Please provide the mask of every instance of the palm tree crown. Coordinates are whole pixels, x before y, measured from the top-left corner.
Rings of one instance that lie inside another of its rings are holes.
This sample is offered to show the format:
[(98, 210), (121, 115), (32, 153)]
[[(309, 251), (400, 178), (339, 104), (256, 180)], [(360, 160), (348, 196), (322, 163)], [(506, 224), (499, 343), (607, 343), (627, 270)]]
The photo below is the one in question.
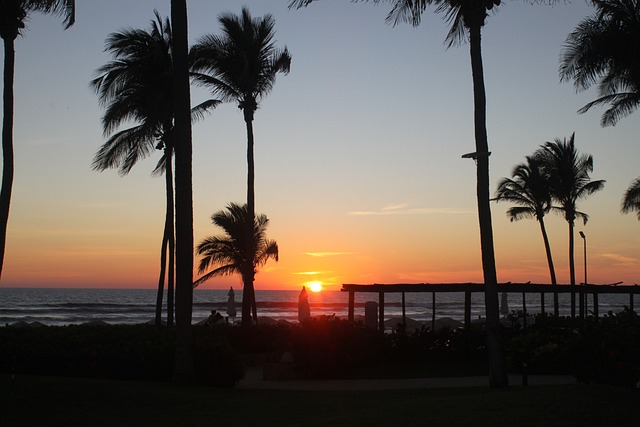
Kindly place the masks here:
[(567, 38), (561, 58), (560, 75), (562, 81), (574, 80), (574, 85), (578, 91), (586, 90), (597, 82), (598, 98), (580, 109), (578, 113), (584, 113), (594, 106), (610, 104), (610, 106), (601, 117), (601, 126), (615, 125), (619, 119), (633, 112), (640, 104), (640, 3), (636, 0), (591, 0), (597, 10), (594, 15), (583, 20)]
[[(104, 133), (111, 136), (96, 154), (93, 164), (94, 169), (118, 168), (121, 174), (127, 174), (138, 160), (148, 156), (155, 149), (172, 148), (170, 137), (173, 124), (171, 36), (171, 28), (168, 18), (163, 21), (156, 10), (156, 20), (152, 21), (150, 30), (129, 29), (111, 34), (106, 41), (106, 50), (112, 53), (115, 59), (97, 70), (98, 75), (91, 83), (91, 87), (98, 93), (100, 103), (107, 108), (102, 120)], [(140, 123), (130, 128), (113, 133), (121, 124), (131, 121)]]
[(57, 15), (63, 17), (63, 23), (66, 30), (75, 23), (75, 0), (0, 0), (0, 37), (6, 40), (14, 40), (21, 32), (25, 27), (25, 23), (31, 12), (38, 12)]
[[(242, 206), (231, 202), (227, 208), (212, 215), (212, 222), (224, 230), (226, 235), (220, 236), (211, 236), (206, 238), (197, 246), (196, 253), (203, 256), (199, 263), (199, 273), (203, 273), (213, 266), (217, 266), (194, 282), (194, 287), (217, 275), (239, 274), (243, 275), (246, 270), (247, 263), (254, 273), (271, 258), (278, 262), (278, 247), (276, 241), (266, 239), (266, 230), (269, 221), (265, 214), (258, 215), (252, 220), (246, 204)], [(253, 261), (251, 258), (245, 230), (253, 221), (253, 242), (256, 249)]]
[(640, 220), (640, 178), (636, 178), (625, 192), (622, 203), (621, 210), (624, 213), (629, 213), (635, 211), (638, 217), (638, 220)]
[(588, 215), (577, 210), (577, 201), (582, 199), (604, 188), (605, 180), (591, 181), (590, 174), (593, 170), (593, 156), (584, 154), (580, 154), (575, 146), (575, 132), (568, 140), (556, 138), (553, 142), (546, 142), (536, 154), (546, 173), (552, 197), (561, 205), (557, 208), (562, 211), (567, 221), (573, 223), (576, 218), (581, 218), (585, 224), (588, 220)]
[(276, 76), (278, 72), (289, 73), (291, 58), (286, 47), (281, 50), (276, 48), (274, 42), (274, 34), (275, 21), (269, 13), (262, 18), (252, 18), (248, 9), (243, 7), (241, 17), (228, 12), (220, 15), (219, 19), (223, 32), (223, 36), (211, 35), (203, 36), (191, 49), (190, 54), (192, 74), (197, 82), (209, 88), (224, 101), (237, 101), (239, 108), (243, 110), (248, 120), (252, 120), (261, 99), (270, 93), (275, 83)]
[(534, 218), (540, 221), (551, 209), (551, 195), (549, 191), (549, 184), (541, 168), (540, 162), (531, 156), (526, 156), (527, 163), (515, 166), (512, 172), (512, 178), (503, 178), (498, 184), (494, 201), (505, 201), (517, 204), (518, 206), (509, 208), (507, 214), (512, 222), (525, 218)]

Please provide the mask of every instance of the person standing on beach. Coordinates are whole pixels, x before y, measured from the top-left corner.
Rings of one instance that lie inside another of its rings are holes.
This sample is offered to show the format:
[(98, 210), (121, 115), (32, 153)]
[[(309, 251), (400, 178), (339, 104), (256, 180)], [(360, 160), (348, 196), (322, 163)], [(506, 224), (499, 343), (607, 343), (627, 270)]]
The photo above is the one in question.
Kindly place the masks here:
[(229, 320), (232, 324), (236, 321), (235, 320), (237, 314), (235, 304), (235, 293), (232, 286), (230, 289), (228, 293), (227, 310), (228, 318), (229, 316)]
[(302, 323), (311, 317), (310, 313), (310, 309), (307, 292), (304, 285), (299, 295), (298, 308), (298, 319), (300, 323)]

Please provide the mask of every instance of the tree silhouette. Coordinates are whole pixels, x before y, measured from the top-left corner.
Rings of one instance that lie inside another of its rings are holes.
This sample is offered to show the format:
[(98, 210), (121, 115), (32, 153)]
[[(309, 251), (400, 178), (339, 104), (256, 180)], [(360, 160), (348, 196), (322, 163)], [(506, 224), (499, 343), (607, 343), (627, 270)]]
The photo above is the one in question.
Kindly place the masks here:
[(176, 274), (176, 348), (174, 362), (174, 381), (181, 383), (192, 382), (194, 373), (191, 332), (193, 297), (193, 252), (194, 248), (193, 227), (192, 147), (188, 50), (188, 33), (187, 4), (186, 0), (171, 0), (171, 24), (173, 32), (173, 65), (174, 73), (173, 92), (174, 102), (175, 178)]
[[(575, 318), (575, 289), (574, 234), (575, 220), (580, 217), (585, 225), (588, 220), (588, 215), (577, 210), (577, 201), (583, 199), (604, 188), (605, 180), (592, 181), (589, 175), (593, 170), (593, 159), (591, 155), (580, 154), (575, 146), (575, 132), (568, 140), (556, 138), (553, 142), (547, 142), (536, 152), (535, 156), (541, 163), (549, 183), (549, 187), (552, 197), (560, 206), (556, 208), (562, 212), (569, 226), (569, 257), (570, 283), (572, 287), (571, 298), (571, 316)], [(583, 299), (580, 303), (580, 315), (584, 315)]]
[(582, 114), (595, 106), (610, 105), (601, 118), (601, 126), (613, 126), (623, 117), (636, 110), (640, 104), (640, 3), (636, 0), (591, 0), (597, 10), (594, 15), (581, 21), (573, 32), (567, 37), (561, 57), (560, 76), (562, 81), (573, 80), (575, 88), (579, 91), (586, 90), (597, 82), (598, 98), (577, 111)]
[(10, 208), (14, 171), (13, 126), (14, 104), (15, 40), (25, 28), (25, 23), (33, 11), (62, 16), (64, 19), (63, 23), (66, 30), (75, 23), (75, 0), (0, 0), (0, 36), (3, 40), (4, 50), (3, 79), (3, 112), (2, 135), (2, 151), (3, 161), (2, 184), (0, 192), (0, 278), (2, 273), (6, 241), (6, 237)]
[[(203, 256), (199, 263), (198, 273), (203, 273), (213, 267), (215, 267), (194, 282), (195, 287), (215, 276), (235, 274), (245, 275), (248, 270), (253, 271), (253, 275), (271, 258), (278, 262), (278, 247), (276, 241), (266, 239), (266, 230), (269, 220), (265, 215), (252, 216), (246, 204), (242, 206), (231, 202), (226, 209), (213, 214), (211, 218), (213, 223), (224, 230), (225, 235), (207, 237), (196, 247), (196, 253)], [(251, 242), (246, 240), (246, 230), (250, 226), (253, 230)], [(253, 254), (249, 251), (255, 247)]]
[[(255, 217), (255, 200), (254, 185), (255, 177), (253, 120), (260, 101), (270, 93), (274, 85), (278, 73), (289, 73), (291, 57), (286, 47), (280, 51), (274, 45), (275, 27), (275, 19), (268, 14), (261, 18), (252, 18), (248, 9), (243, 7), (241, 17), (230, 13), (221, 14), (218, 19), (223, 31), (223, 36), (210, 35), (202, 36), (191, 49), (190, 55), (192, 75), (196, 82), (207, 87), (224, 101), (236, 101), (239, 108), (243, 111), (247, 135), (247, 208), (250, 215)], [(255, 321), (256, 313), (253, 270), (248, 268), (243, 276), (242, 324), (251, 324), (251, 311)], [(248, 243), (253, 232), (250, 221), (246, 230)], [(248, 248), (250, 254), (256, 249)]]
[[(477, 162), (477, 199), (483, 272), (485, 287), (485, 299), (487, 334), (487, 342), (490, 366), (490, 382), (492, 387), (507, 387), (508, 383), (506, 367), (501, 347), (501, 327), (499, 317), (499, 307), (490, 205), (489, 166), (489, 155), (486, 125), (486, 95), (485, 91), (481, 44), (481, 31), (489, 11), (496, 11), (502, 0), (367, 0), (374, 3), (388, 2), (392, 4), (392, 8), (387, 17), (387, 22), (393, 23), (408, 22), (415, 26), (420, 24), (422, 15), (429, 5), (435, 6), (436, 13), (443, 13), (451, 26), (445, 42), (451, 47), (468, 39), (470, 48), (474, 101), (474, 127), (476, 151), (470, 156)], [(288, 7), (301, 7), (306, 6), (317, 0), (291, 0)], [(556, 3), (556, 0), (528, 0), (532, 3)]]
[(534, 218), (539, 222), (545, 248), (552, 286), (554, 287), (554, 316), (559, 316), (559, 307), (556, 275), (549, 240), (544, 221), (544, 217), (552, 208), (549, 183), (539, 161), (532, 156), (526, 156), (526, 163), (516, 165), (512, 172), (512, 178), (504, 178), (499, 181), (494, 200), (513, 203), (517, 205), (506, 210), (511, 222), (526, 218)]
[[(169, 18), (164, 19), (154, 10), (156, 20), (151, 22), (150, 30), (129, 29), (109, 35), (106, 41), (106, 50), (112, 54), (114, 59), (97, 70), (97, 77), (91, 81), (91, 86), (99, 96), (100, 103), (107, 108), (102, 120), (104, 134), (111, 136), (95, 155), (93, 166), (94, 170), (103, 171), (109, 168), (118, 168), (121, 175), (127, 175), (136, 163), (149, 155), (156, 149), (163, 150), (163, 155), (156, 168), (155, 173), (165, 173), (166, 201), (166, 211), (161, 253), (161, 260), (156, 307), (156, 324), (160, 326), (163, 295), (168, 253), (167, 296), (167, 324), (173, 325), (174, 259), (174, 217), (173, 172), (172, 168), (174, 144), (173, 137), (173, 70), (171, 44), (172, 38)], [(140, 123), (130, 128), (113, 133), (122, 124), (131, 120)]]

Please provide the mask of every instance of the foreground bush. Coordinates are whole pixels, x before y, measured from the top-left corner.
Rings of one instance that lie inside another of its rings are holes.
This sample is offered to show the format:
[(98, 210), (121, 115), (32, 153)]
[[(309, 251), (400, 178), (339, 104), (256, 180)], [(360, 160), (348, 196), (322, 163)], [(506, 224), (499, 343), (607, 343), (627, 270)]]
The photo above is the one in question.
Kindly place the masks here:
[[(63, 327), (16, 328), (9, 327), (0, 328), (0, 369), (4, 372), (14, 372), (20, 374), (47, 375), (151, 381), (171, 381), (174, 364), (175, 338), (174, 330), (147, 325), (71, 325)], [(203, 384), (226, 387), (235, 385), (244, 375), (244, 369), (240, 357), (224, 339), (200, 339), (198, 334), (194, 332), (194, 365), (198, 381)]]
[(576, 379), (580, 382), (621, 385), (635, 388), (640, 380), (640, 316), (633, 311), (626, 308), (623, 312), (616, 314), (611, 312), (602, 318), (588, 318), (572, 345), (572, 352), (576, 362), (575, 371)]

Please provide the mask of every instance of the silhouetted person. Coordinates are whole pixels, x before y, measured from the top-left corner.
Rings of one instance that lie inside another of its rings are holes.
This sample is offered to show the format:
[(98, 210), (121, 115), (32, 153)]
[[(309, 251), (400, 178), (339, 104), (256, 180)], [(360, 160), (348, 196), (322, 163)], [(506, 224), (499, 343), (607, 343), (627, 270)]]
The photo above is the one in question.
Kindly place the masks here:
[(310, 307), (309, 307), (307, 291), (304, 285), (299, 295), (298, 308), (298, 319), (301, 324), (303, 322), (311, 317), (310, 312)]

